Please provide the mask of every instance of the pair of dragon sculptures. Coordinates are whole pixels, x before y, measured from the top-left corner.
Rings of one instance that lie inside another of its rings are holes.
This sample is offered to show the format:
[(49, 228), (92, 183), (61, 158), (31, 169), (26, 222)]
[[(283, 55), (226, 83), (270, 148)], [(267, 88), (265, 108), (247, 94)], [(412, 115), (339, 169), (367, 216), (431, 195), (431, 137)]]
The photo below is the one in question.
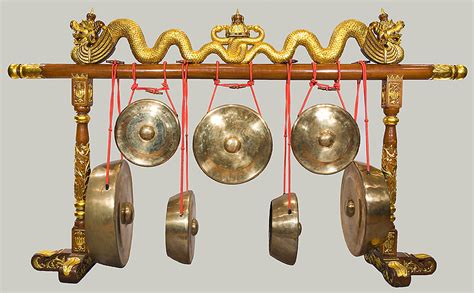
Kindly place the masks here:
[[(351, 19), (341, 22), (335, 29), (326, 48), (322, 47), (318, 39), (312, 32), (305, 30), (296, 30), (288, 35), (280, 52), (264, 41), (265, 33), (259, 25), (245, 25), (243, 16), (238, 12), (232, 16), (232, 25), (216, 25), (211, 32), (211, 42), (204, 45), (198, 50), (194, 50), (188, 37), (184, 32), (178, 29), (171, 29), (164, 32), (160, 35), (152, 47), (148, 47), (141, 29), (134, 21), (127, 19), (117, 19), (106, 25), (101, 21), (96, 21), (96, 15), (91, 11), (83, 22), (71, 21), (70, 26), (74, 32), (74, 47), (71, 53), (72, 59), (78, 64), (101, 63), (111, 56), (118, 41), (122, 38), (126, 38), (136, 59), (142, 63), (159, 63), (165, 56), (169, 48), (174, 45), (178, 47), (182, 58), (190, 63), (201, 63), (211, 54), (217, 54), (225, 63), (250, 63), (257, 54), (265, 54), (272, 63), (284, 63), (291, 60), (298, 46), (304, 46), (312, 60), (317, 63), (334, 63), (339, 59), (349, 38), (354, 38), (358, 43), (363, 54), (372, 62), (384, 64), (396, 64), (402, 61), (405, 53), (400, 45), (401, 36), (400, 32), (404, 26), (403, 21), (394, 22), (388, 19), (388, 15), (382, 10), (378, 20), (367, 25), (357, 20)], [(251, 31), (255, 32), (256, 36), (251, 36)]]

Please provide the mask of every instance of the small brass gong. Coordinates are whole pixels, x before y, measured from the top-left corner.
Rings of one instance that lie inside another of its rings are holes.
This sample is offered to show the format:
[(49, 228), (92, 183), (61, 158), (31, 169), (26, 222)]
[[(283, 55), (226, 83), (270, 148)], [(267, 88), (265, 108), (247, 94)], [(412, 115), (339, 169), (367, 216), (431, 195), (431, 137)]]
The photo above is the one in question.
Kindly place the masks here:
[(196, 217), (196, 206), (194, 192), (190, 190), (183, 193), (183, 202), (184, 210), (182, 215), (180, 215), (180, 195), (179, 193), (169, 199), (167, 208), (166, 219), (165, 237), (166, 241), (166, 252), (169, 257), (183, 264), (191, 264), (194, 256), (195, 236), (198, 232), (199, 226)]
[(221, 183), (230, 184), (238, 184), (246, 182), (254, 178), (262, 172), (268, 163), (270, 159), (272, 151), (272, 136), (267, 124), (259, 114), (250, 108), (240, 105), (224, 105), (211, 110), (201, 121), (198, 125), (194, 133), (193, 144), (194, 155), (198, 164), (205, 174), (211, 178)]
[(172, 157), (178, 147), (180, 140), (180, 125), (177, 115), (165, 104), (160, 101), (152, 99), (142, 99), (134, 102), (127, 106), (121, 113), (117, 119), (115, 127), (115, 140), (118, 148), (125, 158), (129, 161), (139, 166), (150, 167), (162, 164)]
[(360, 142), (360, 134), (357, 124), (349, 113), (340, 107), (329, 104), (318, 104), (307, 109), (301, 113), (295, 122), (292, 128), (291, 143), (292, 150), (295, 157), (303, 167), (314, 173), (321, 174), (333, 174), (342, 170), (351, 163), (357, 154)]
[(288, 209), (288, 194), (284, 194), (272, 200), (270, 207), (269, 224), (269, 251), (271, 256), (280, 261), (286, 264), (291, 265), (295, 264), (298, 250), (298, 239), (303, 227), (299, 221), (298, 199), (295, 193), (290, 193), (291, 198), (290, 202), (291, 210)]
[(128, 163), (123, 160), (110, 162), (109, 183), (109, 187), (107, 190), (105, 185), (106, 167), (105, 163), (94, 168), (90, 176), (86, 193), (87, 203), (85, 209), (85, 227), (87, 243), (89, 251), (97, 262), (105, 265), (117, 267), (124, 267), (128, 261), (130, 253), (132, 237), (134, 213), (133, 198), (132, 181), (130, 169)]
[(370, 173), (367, 172), (365, 163), (353, 162), (344, 171), (341, 189), (340, 204), (340, 214), (343, 232), (346, 244), (350, 252), (355, 256), (359, 256), (367, 253), (370, 249), (379, 245), (385, 240), (391, 227), (390, 216), (390, 201), (387, 186), (384, 175), (378, 168), (370, 167)]

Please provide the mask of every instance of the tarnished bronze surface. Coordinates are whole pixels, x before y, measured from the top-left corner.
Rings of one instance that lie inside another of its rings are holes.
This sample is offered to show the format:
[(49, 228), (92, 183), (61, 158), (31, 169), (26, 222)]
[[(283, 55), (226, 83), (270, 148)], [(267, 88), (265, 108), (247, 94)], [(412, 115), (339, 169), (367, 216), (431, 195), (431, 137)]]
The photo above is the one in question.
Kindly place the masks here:
[(295, 157), (300, 163), (304, 167), (311, 172), (319, 174), (331, 174), (336, 173), (344, 169), (355, 157), (358, 151), (360, 142), (360, 134), (357, 124), (349, 113), (343, 109), (337, 106), (329, 104), (318, 104), (307, 109), (301, 113), (295, 122), (292, 128), (291, 143), (292, 150)]
[(156, 166), (162, 164), (172, 157), (178, 147), (180, 140), (180, 125), (177, 115), (165, 104), (160, 101), (152, 99), (142, 99), (134, 102), (125, 108), (118, 117), (115, 128), (115, 138), (117, 146), (126, 159), (137, 165), (147, 167)]
[(391, 227), (390, 216), (390, 200), (387, 186), (384, 175), (378, 168), (370, 167), (370, 174), (368, 174), (365, 163), (353, 162), (344, 171), (341, 189), (340, 206), (340, 212), (341, 220), (345, 241), (350, 252), (355, 256), (359, 256), (364, 254), (384, 241)]
[(86, 237), (89, 251), (97, 262), (105, 265), (117, 267), (124, 267), (128, 261), (130, 252), (133, 228), (134, 209), (133, 208), (133, 196), (131, 172), (127, 162), (123, 160), (110, 162), (109, 185), (108, 191), (105, 184), (106, 168), (105, 163), (94, 168), (90, 176), (86, 198), (87, 198), (85, 224), (86, 232)]
[(166, 242), (166, 252), (169, 257), (183, 264), (191, 264), (194, 256), (195, 236), (198, 232), (199, 226), (196, 217), (196, 205), (193, 191), (190, 190), (183, 193), (183, 200), (184, 210), (182, 215), (180, 215), (180, 195), (179, 193), (169, 199), (167, 208), (165, 236)]
[(201, 121), (198, 125), (194, 134), (193, 145), (194, 155), (198, 164), (205, 174), (211, 178), (221, 183), (230, 184), (238, 184), (246, 182), (254, 178), (263, 171), (270, 159), (272, 151), (272, 138), (270, 130), (261, 116), (253, 110), (245, 106), (232, 104), (218, 107), (210, 111)]
[(286, 193), (272, 200), (270, 208), (269, 223), (269, 251), (271, 256), (280, 261), (286, 264), (291, 265), (295, 264), (298, 250), (298, 239), (303, 227), (299, 221), (298, 199), (295, 193), (291, 193), (291, 210), (288, 209), (288, 195)]

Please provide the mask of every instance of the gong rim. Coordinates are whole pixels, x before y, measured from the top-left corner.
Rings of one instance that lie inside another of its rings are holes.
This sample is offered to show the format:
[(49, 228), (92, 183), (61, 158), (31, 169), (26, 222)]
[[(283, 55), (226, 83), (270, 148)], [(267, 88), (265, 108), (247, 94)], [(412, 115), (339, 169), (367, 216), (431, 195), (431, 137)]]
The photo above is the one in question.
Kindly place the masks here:
[(295, 193), (290, 194), (291, 198), (290, 200), (291, 214), (288, 209), (288, 194), (285, 193), (271, 201), (269, 217), (269, 252), (272, 257), (288, 265), (294, 265), (297, 259), (298, 247), (298, 241), (302, 230), (302, 226), (299, 220), (299, 215), (298, 200)]
[(181, 137), (180, 124), (177, 114), (167, 105), (159, 100), (151, 99), (140, 99), (132, 103), (122, 110), (116, 121), (114, 134), (117, 147), (124, 157), (130, 162), (136, 165), (144, 167), (154, 167), (165, 163), (174, 155), (179, 145)]
[(347, 167), (354, 159), (358, 152), (360, 144), (360, 134), (358, 125), (349, 112), (338, 106), (331, 104), (317, 104), (308, 108), (301, 113), (293, 124), (291, 136), (291, 145), (292, 151), (296, 159), (304, 168), (313, 173), (324, 175), (330, 175), (339, 172)]
[(183, 192), (183, 202), (184, 210), (183, 215), (180, 215), (180, 192), (169, 199), (167, 207), (165, 230), (165, 242), (167, 255), (171, 258), (183, 264), (191, 264), (194, 256), (195, 241), (195, 237), (199, 229), (199, 225), (196, 216), (196, 205), (194, 193), (191, 189), (190, 191)]
[[(210, 178), (220, 183), (232, 185), (245, 183), (255, 178), (264, 171), (270, 160), (273, 149), (273, 144), (271, 132), (265, 120), (257, 112), (250, 108), (242, 105), (234, 104), (228, 104), (215, 108), (206, 114), (199, 123), (194, 133), (193, 140), (193, 152), (196, 160), (201, 170)], [(225, 129), (231, 123), (235, 128)], [(238, 149), (234, 151), (228, 147)], [(246, 116), (242, 119), (241, 114)]]
[(110, 162), (109, 183), (109, 189), (107, 190), (105, 185), (106, 167), (106, 163), (100, 165), (93, 169), (90, 176), (86, 193), (87, 203), (85, 209), (85, 229), (87, 244), (89, 251), (96, 261), (102, 264), (115, 267), (123, 267), (127, 264), (130, 254), (133, 231), (133, 220), (134, 216), (132, 179), (130, 169), (128, 163), (123, 160)]
[(341, 186), (340, 203), (340, 213), (341, 223), (346, 244), (350, 252), (355, 256), (359, 256), (367, 253), (370, 249), (379, 245), (385, 241), (392, 224), (390, 220), (390, 200), (387, 186), (383, 172), (375, 167), (370, 167), (370, 174), (367, 173), (366, 164), (358, 162), (353, 162), (348, 166), (344, 172)]

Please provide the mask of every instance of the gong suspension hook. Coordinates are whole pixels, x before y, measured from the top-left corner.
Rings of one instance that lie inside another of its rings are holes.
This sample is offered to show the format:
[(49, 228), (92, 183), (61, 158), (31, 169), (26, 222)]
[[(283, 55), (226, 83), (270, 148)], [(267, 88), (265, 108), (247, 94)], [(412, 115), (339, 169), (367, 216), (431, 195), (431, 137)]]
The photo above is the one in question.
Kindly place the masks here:
[[(362, 71), (362, 79), (364, 99), (364, 108), (365, 140), (366, 162), (367, 173), (370, 173), (370, 165), (369, 142), (369, 129), (368, 131), (369, 125), (368, 113), (367, 96), (367, 70), (365, 61), (361, 60), (357, 62), (361, 65)], [(357, 120), (359, 107), (359, 96), (360, 86), (361, 80), (357, 80), (357, 85), (355, 101), (354, 112), (354, 120), (358, 121)]]
[[(184, 212), (184, 192), (189, 190), (189, 163), (188, 140), (188, 61), (181, 61), (182, 83), (182, 97), (181, 122), (182, 126), (181, 131), (181, 137), (184, 137), (181, 142), (181, 149), (180, 172), (180, 195), (179, 202), (180, 212), (180, 216), (183, 216)], [(184, 189), (184, 176), (186, 179), (185, 184), (185, 191)]]
[(338, 74), (338, 78), (334, 81), (333, 85), (324, 84), (317, 81), (317, 64), (314, 62), (312, 62), (312, 78), (309, 83), (309, 88), (302, 105), (298, 114), (298, 117), (302, 113), (310, 96), (312, 91), (315, 86), (320, 90), (331, 91), (336, 91), (340, 102), (343, 109), (346, 110), (345, 104), (340, 91), (341, 89), (341, 68), (340, 63), (338, 60), (336, 63)]
[(288, 210), (288, 214), (291, 214), (292, 210), (291, 209), (291, 108), (290, 110), (291, 102), (291, 74), (293, 63), (291, 59), (287, 64), (287, 78), (285, 88), (285, 98), (284, 129), (284, 161), (283, 184), (283, 193), (287, 193), (288, 199), (288, 204), (287, 202)]
[(219, 77), (219, 61), (216, 61), (216, 73), (214, 81), (214, 87), (213, 91), (208, 108), (208, 112), (210, 112), (217, 90), (218, 86), (225, 87), (232, 89), (240, 89), (248, 87), (250, 88), (253, 99), (258, 113), (259, 113), (261, 117), (262, 115), (258, 102), (253, 86), (254, 85), (253, 74), (253, 64), (251, 61), (249, 64), (249, 80), (245, 83), (221, 83)]
[[(115, 85), (117, 82), (117, 108), (119, 115), (121, 111), (120, 98), (120, 85), (118, 77), (117, 79), (118, 64), (124, 64), (124, 62), (116, 60), (106, 61), (112, 64), (111, 77), (111, 93), (109, 105), (109, 125), (108, 130), (107, 151), (106, 170), (105, 183), (105, 187), (107, 191), (109, 188), (109, 182), (110, 164), (111, 142), (112, 131), (113, 119), (113, 113), (115, 94)], [(121, 160), (123, 157), (121, 154)]]
[(167, 80), (167, 76), (166, 71), (167, 63), (165, 60), (163, 63), (163, 79), (162, 86), (158, 88), (154, 87), (140, 87), (137, 82), (136, 73), (136, 62), (132, 63), (132, 75), (133, 83), (131, 87), (131, 93), (128, 104), (130, 104), (132, 101), (136, 90), (143, 90), (149, 93), (154, 94), (163, 94), (164, 91), (166, 95), (170, 105), (175, 114), (177, 114), (177, 112), (169, 92), (169, 86)]

